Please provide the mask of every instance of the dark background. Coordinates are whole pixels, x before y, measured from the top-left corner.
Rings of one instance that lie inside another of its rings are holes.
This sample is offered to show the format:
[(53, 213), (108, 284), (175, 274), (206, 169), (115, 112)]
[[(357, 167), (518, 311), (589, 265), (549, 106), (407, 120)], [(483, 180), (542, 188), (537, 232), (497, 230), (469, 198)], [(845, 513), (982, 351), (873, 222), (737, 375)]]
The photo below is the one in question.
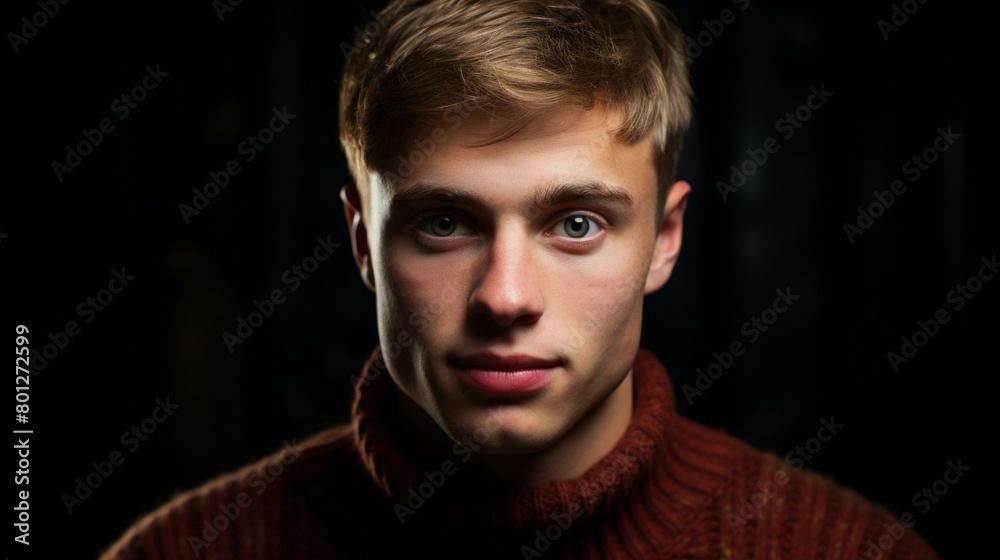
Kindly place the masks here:
[[(70, 2), (15, 53), (7, 44), (0, 251), (5, 329), (12, 340), (16, 324), (27, 324), (35, 353), (72, 319), (81, 331), (31, 378), (31, 553), (72, 550), (68, 557), (94, 557), (142, 514), (176, 494), (347, 418), (354, 375), (377, 341), (373, 295), (363, 287), (352, 259), (338, 189), (349, 177), (337, 137), (336, 109), (343, 48), (385, 3), (244, 2), (220, 18), (207, 0), (190, 4)], [(991, 183), (986, 183), (994, 118), (986, 80), (996, 63), (982, 64), (991, 30), (977, 25), (985, 16), (959, 2), (929, 0), (886, 40), (875, 22), (893, 14), (890, 1), (799, 3), (751, 0), (745, 12), (732, 2), (671, 3), (689, 36), (696, 37), (728, 7), (736, 16), (693, 60), (697, 117), (682, 156), (681, 176), (693, 184), (682, 256), (668, 287), (647, 300), (643, 344), (662, 358), (674, 378), (681, 412), (782, 456), (815, 435), (823, 417), (846, 425), (807, 465), (894, 511), (916, 513), (918, 531), (947, 558), (967, 558), (989, 529), (973, 503), (992, 486), (992, 460), (987, 458), (985, 374), (996, 369), (997, 279), (958, 312), (945, 296), (998, 250)], [(269, 122), (273, 108), (287, 107), (296, 117), (204, 210), (186, 225), (177, 208), (237, 155), (237, 145)], [(221, 337), (275, 288), (287, 288), (280, 275), (311, 254), (319, 235), (342, 246), (231, 355)], [(735, 340), (748, 342), (740, 326), (770, 305), (779, 287), (802, 297), (701, 396), (688, 403), (679, 389)], [(952, 318), (910, 362), (893, 371), (886, 357), (941, 307)], [(842, 228), (897, 178), (909, 187), (871, 228), (851, 243)], [(725, 202), (715, 185), (770, 136), (782, 147)], [(70, 516), (59, 498), (117, 449), (127, 458)], [(116, 127), (61, 183), (50, 166), (107, 116)], [(973, 469), (925, 514), (910, 501), (959, 458)], [(900, 169), (949, 126), (962, 137), (914, 183)], [(137, 278), (88, 324), (75, 311), (122, 267)], [(773, 127), (823, 83), (834, 95), (787, 141)], [(159, 397), (181, 407), (131, 454), (120, 435), (149, 416)], [(170, 74), (122, 121), (111, 102), (141, 83), (147, 64)], [(41, 10), (36, 2), (7, 2), (1, 21), (5, 32), (21, 32), (21, 19)], [(22, 545), (12, 544), (12, 557), (26, 557)]]

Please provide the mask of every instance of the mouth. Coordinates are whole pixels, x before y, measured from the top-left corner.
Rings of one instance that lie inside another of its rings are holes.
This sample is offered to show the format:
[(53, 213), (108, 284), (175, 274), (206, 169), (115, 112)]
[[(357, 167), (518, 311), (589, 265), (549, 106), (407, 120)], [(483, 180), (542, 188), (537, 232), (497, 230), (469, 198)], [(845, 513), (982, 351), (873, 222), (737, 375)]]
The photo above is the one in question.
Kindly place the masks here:
[(471, 388), (479, 392), (494, 395), (526, 395), (542, 389), (548, 384), (563, 364), (561, 359), (542, 358), (523, 354), (500, 354), (489, 352), (479, 353), (453, 357), (447, 361), (459, 379)]

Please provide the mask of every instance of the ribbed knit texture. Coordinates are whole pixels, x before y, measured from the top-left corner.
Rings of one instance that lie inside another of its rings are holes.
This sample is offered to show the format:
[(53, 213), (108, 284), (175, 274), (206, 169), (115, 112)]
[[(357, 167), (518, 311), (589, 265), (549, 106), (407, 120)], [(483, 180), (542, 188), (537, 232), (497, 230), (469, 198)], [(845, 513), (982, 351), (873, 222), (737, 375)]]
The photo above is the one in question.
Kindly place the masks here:
[[(811, 472), (798, 472), (773, 455), (762, 453), (719, 431), (676, 416), (674, 391), (664, 368), (651, 353), (640, 349), (634, 364), (635, 405), (631, 425), (613, 450), (579, 478), (529, 486), (512, 486), (475, 470), (463, 452), (418, 465), (398, 441), (394, 405), (396, 388), (388, 374), (376, 375), (366, 369), (355, 400), (352, 423), (322, 432), (307, 441), (177, 497), (140, 521), (102, 556), (108, 559), (281, 559), (442, 557), (447, 558), (669, 558), (693, 560), (756, 559), (933, 560), (938, 555), (918, 536), (883, 509)], [(778, 470), (789, 476), (786, 484), (774, 484)], [(771, 497), (761, 501), (771, 481)]]

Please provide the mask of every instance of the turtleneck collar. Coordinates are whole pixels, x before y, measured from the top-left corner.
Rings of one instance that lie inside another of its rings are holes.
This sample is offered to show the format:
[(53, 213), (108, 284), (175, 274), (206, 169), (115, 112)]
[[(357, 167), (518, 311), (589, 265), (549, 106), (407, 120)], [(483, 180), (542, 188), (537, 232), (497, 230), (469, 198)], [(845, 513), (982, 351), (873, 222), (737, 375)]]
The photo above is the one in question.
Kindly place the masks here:
[[(493, 525), (532, 530), (552, 524), (554, 516), (570, 513), (580, 522), (603, 514), (622, 496), (635, 491), (646, 473), (650, 471), (675, 419), (675, 400), (673, 388), (664, 368), (652, 354), (642, 348), (638, 352), (633, 366), (634, 386), (633, 416), (625, 433), (613, 449), (580, 477), (534, 485), (511, 485), (475, 472), (456, 455), (442, 457), (438, 463), (417, 464), (397, 439), (395, 401), (397, 388), (388, 373), (372, 366), (382, 360), (376, 347), (358, 385), (353, 410), (353, 425), (355, 441), (363, 462), (375, 482), (392, 501), (405, 506), (413, 489), (431, 490), (425, 483), (432, 482), (426, 473), (435, 468), (443, 474), (448, 461), (455, 467), (422, 508), (439, 513), (462, 512), (464, 518), (486, 516), (483, 520)], [(414, 517), (426, 516), (428, 512), (414, 512)]]

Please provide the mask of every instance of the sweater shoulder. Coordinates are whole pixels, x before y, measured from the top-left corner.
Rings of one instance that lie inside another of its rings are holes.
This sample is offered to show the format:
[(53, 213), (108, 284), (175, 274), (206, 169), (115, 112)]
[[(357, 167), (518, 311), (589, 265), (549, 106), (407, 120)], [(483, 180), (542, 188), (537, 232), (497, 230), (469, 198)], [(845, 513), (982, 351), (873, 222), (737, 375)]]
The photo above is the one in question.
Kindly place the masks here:
[(816, 558), (854, 560), (872, 558), (883, 560), (939, 560), (937, 553), (915, 530), (916, 518), (911, 512), (895, 515), (882, 506), (865, 498), (855, 490), (837, 483), (829, 477), (807, 469), (801, 456), (788, 456), (784, 458), (759, 450), (728, 434), (723, 434), (736, 454), (731, 482), (719, 503), (719, 513), (723, 534), (728, 533), (737, 549), (747, 545), (767, 557), (782, 558)]
[(321, 432), (300, 443), (297, 439), (285, 442), (280, 450), (230, 473), (218, 477), (196, 488), (182, 492), (152, 511), (143, 515), (101, 556), (102, 560), (119, 560), (147, 558), (272, 558), (281, 556), (284, 537), (287, 495), (293, 486), (297, 471), (320, 457), (328, 461), (332, 451), (343, 450), (342, 457), (350, 457), (354, 439), (349, 426), (343, 425)]

